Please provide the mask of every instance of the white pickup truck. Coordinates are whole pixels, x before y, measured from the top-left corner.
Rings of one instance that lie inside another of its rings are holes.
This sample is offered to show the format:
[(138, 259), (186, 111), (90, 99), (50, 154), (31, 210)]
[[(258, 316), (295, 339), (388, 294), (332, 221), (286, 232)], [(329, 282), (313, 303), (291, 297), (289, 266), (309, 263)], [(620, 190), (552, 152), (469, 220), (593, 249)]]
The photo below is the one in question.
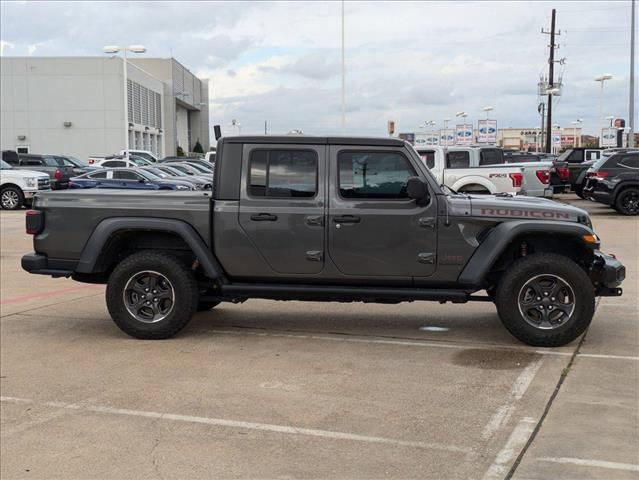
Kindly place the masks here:
[(11, 210), (19, 209), (25, 204), (29, 205), (33, 197), (38, 191), (45, 190), (50, 190), (50, 179), (48, 174), (41, 172), (19, 169), (15, 168), (0, 158), (0, 205), (2, 209)]
[(522, 191), (523, 169), (519, 167), (513, 167), (506, 165), (500, 165), (480, 166), (478, 161), (471, 155), (470, 148), (462, 147), (454, 147), (428, 146), (416, 148), (417, 152), (440, 184), (444, 185), (455, 191), (465, 193), (479, 193), (490, 194), (507, 193), (515, 195)]
[(442, 147), (418, 147), (418, 151), (436, 177), (445, 185), (457, 191), (468, 193), (507, 193), (539, 197), (552, 197), (553, 190), (550, 184), (550, 171), (553, 162), (545, 162), (506, 164), (501, 148), (488, 146), (456, 146), (446, 148)]

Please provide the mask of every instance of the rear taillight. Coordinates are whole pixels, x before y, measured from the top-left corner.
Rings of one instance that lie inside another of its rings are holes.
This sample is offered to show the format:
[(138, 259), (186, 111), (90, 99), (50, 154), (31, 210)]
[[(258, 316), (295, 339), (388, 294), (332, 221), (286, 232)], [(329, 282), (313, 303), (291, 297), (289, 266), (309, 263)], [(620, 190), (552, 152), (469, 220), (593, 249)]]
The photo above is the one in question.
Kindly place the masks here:
[(59, 181), (62, 175), (60, 170), (58, 169), (57, 168), (54, 174), (54, 178)]
[(557, 173), (561, 180), (566, 181), (569, 179), (569, 168), (565, 167), (561, 167), (557, 168)]
[(546, 184), (550, 183), (549, 182), (550, 176), (550, 172), (547, 170), (537, 170), (536, 173), (537, 178), (539, 179), (541, 183)]
[(598, 172), (593, 172), (593, 177), (598, 178), (605, 178), (608, 176), (608, 172), (606, 171), (596, 171)]
[(42, 230), (44, 225), (43, 216), (43, 212), (36, 210), (27, 210), (26, 215), (26, 233), (30, 235), (35, 235), (39, 234)]
[(513, 187), (521, 187), (522, 183), (523, 176), (522, 173), (510, 173), (509, 176), (510, 177), (512, 181)]
[(89, 159), (88, 161), (89, 165), (91, 165), (96, 161), (93, 159)]

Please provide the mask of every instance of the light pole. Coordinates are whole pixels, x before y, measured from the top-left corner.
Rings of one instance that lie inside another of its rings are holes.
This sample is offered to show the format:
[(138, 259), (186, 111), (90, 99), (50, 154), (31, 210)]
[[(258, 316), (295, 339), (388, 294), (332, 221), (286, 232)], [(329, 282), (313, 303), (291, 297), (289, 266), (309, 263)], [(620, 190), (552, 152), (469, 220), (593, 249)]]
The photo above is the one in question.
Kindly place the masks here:
[(103, 46), (103, 52), (109, 54), (115, 54), (121, 51), (123, 52), (123, 95), (125, 128), (125, 157), (128, 163), (129, 157), (129, 147), (130, 149), (129, 139), (128, 103), (128, 88), (127, 67), (128, 63), (127, 58), (127, 52), (138, 53), (142, 53), (146, 52), (146, 48), (142, 45), (133, 45), (126, 47), (122, 47), (113, 45)]
[(492, 106), (487, 106), (482, 109), (486, 112), (486, 120), (488, 120), (489, 116), (489, 112), (493, 110), (495, 108)]
[(576, 136), (576, 131), (577, 125), (579, 125), (584, 121), (581, 119), (576, 119), (578, 120), (574, 121), (571, 122), (573, 126), (573, 148), (577, 147)]
[(600, 82), (600, 86), (599, 109), (599, 119), (598, 123), (599, 127), (598, 129), (599, 147), (601, 147), (602, 141), (602, 118), (603, 116), (602, 111), (603, 107), (602, 103), (603, 101), (603, 97), (604, 81), (613, 79), (613, 75), (609, 74), (604, 74), (599, 76), (594, 79), (595, 81)]
[(342, 135), (345, 135), (346, 122), (345, 97), (345, 9), (344, 0), (342, 0), (341, 5), (341, 127)]

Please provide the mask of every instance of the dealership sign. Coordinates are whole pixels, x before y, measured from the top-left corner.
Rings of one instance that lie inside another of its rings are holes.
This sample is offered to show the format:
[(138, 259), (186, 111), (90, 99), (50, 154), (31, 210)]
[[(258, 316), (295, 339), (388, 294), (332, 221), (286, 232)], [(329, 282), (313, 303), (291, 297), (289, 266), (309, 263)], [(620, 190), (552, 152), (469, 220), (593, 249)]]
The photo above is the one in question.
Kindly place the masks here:
[(414, 146), (434, 145), (439, 145), (439, 134), (436, 132), (428, 133), (415, 133)]
[(601, 136), (600, 147), (617, 147), (617, 128), (612, 128), (606, 128), (602, 129)]
[(455, 134), (455, 144), (460, 145), (465, 145), (473, 143), (473, 124), (463, 124), (461, 125), (456, 125)]
[(495, 144), (497, 140), (497, 124), (496, 120), (484, 120), (478, 120), (478, 143), (491, 143)]
[(552, 145), (557, 147), (561, 147), (561, 138), (562, 140), (561, 130), (554, 130), (552, 134)]
[(455, 144), (455, 130), (453, 129), (444, 129), (440, 130), (440, 144), (444, 146), (451, 146)]

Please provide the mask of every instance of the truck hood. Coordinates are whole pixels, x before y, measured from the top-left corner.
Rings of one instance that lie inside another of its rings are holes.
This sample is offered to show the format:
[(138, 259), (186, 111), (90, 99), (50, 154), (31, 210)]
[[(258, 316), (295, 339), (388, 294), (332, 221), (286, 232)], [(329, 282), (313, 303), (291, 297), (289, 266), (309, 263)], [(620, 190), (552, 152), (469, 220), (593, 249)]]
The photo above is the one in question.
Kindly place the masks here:
[(590, 224), (590, 219), (588, 213), (581, 209), (552, 200), (534, 197), (518, 196), (513, 197), (489, 195), (475, 195), (470, 197), (471, 205), (471, 215), (479, 217), (490, 217), (568, 221)]
[(36, 171), (27, 170), (21, 169), (14, 168), (2, 170), (2, 176), (10, 177), (14, 178), (37, 177), (35, 178), (44, 177), (49, 178), (49, 175), (45, 173)]

